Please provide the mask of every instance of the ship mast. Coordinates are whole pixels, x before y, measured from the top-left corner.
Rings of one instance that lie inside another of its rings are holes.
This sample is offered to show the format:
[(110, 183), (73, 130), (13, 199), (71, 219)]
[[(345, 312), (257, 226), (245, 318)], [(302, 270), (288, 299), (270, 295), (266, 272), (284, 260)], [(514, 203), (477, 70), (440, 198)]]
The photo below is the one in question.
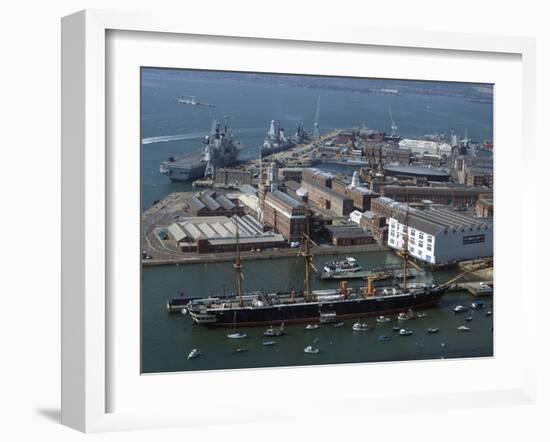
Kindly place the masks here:
[(236, 258), (234, 266), (236, 272), (237, 284), (237, 291), (239, 298), (239, 303), (240, 307), (243, 307), (242, 288), (242, 269), (240, 253), (239, 238), (239, 226), (237, 221), (235, 219), (236, 229)]
[(409, 225), (409, 206), (407, 202), (407, 208), (405, 218), (405, 230), (403, 246), (403, 260), (404, 265), (403, 274), (403, 293), (407, 292), (407, 282), (408, 260), (408, 239), (409, 233), (408, 235)]
[(304, 248), (302, 254), (304, 258), (305, 262), (305, 285), (304, 298), (306, 301), (310, 299), (311, 291), (311, 269), (315, 267), (313, 267), (313, 256), (311, 252), (310, 246), (309, 229), (309, 216), (306, 219), (306, 233), (304, 233)]

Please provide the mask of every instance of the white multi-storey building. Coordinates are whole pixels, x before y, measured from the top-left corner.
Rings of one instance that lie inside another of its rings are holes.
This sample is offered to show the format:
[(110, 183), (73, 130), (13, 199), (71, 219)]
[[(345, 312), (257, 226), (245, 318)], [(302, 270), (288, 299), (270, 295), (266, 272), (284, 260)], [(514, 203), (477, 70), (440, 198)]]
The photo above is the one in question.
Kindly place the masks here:
[(404, 246), (405, 235), (408, 234), (408, 249), (410, 256), (432, 264), (442, 264), (455, 261), (493, 256), (493, 226), (492, 219), (480, 219), (468, 216), (453, 209), (433, 208), (426, 210), (420, 210), (410, 209), (407, 223), (405, 211), (397, 211), (389, 220), (388, 245), (395, 249), (402, 250)]

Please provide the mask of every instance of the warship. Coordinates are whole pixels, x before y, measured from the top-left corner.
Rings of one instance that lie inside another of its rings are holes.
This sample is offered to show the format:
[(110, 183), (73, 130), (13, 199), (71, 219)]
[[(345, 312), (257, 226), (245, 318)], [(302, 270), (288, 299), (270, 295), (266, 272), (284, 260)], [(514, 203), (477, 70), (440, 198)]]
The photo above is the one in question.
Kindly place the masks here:
[(240, 143), (234, 140), (231, 130), (226, 123), (222, 124), (215, 119), (212, 122), (210, 134), (204, 138), (202, 151), (194, 152), (176, 157), (171, 157), (160, 164), (160, 172), (168, 177), (171, 181), (178, 182), (188, 181), (199, 178), (212, 173), (214, 168), (227, 166), (235, 163), (242, 147)]
[(271, 120), (270, 127), (264, 142), (260, 149), (262, 157), (266, 156), (282, 151), (287, 150), (293, 147), (294, 143), (285, 136), (284, 129), (280, 126), (279, 121)]
[(239, 245), (238, 229), (236, 235), (236, 259), (234, 265), (236, 275), (236, 293), (218, 296), (198, 297), (180, 301), (179, 307), (182, 312), (187, 313), (196, 324), (211, 326), (245, 326), (270, 325), (286, 323), (325, 323), (327, 316), (335, 320), (401, 312), (406, 310), (427, 308), (435, 305), (456, 280), (462, 277), (465, 273), (461, 274), (442, 284), (408, 284), (408, 241), (405, 234), (405, 244), (403, 248), (403, 270), (402, 283), (394, 283), (384, 287), (374, 287), (372, 278), (368, 278), (365, 287), (348, 287), (347, 281), (342, 281), (338, 289), (312, 290), (311, 283), (312, 270), (317, 271), (313, 264), (311, 249), (312, 242), (305, 233), (301, 254), (305, 261), (305, 287), (299, 291), (264, 293), (266, 292), (243, 292), (242, 283), (242, 268)]

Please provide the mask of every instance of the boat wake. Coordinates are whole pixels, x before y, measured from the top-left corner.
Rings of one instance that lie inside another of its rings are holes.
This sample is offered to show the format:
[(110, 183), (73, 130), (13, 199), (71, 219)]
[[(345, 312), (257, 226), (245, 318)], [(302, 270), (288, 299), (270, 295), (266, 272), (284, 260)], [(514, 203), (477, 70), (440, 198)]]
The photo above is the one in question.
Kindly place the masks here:
[[(203, 138), (210, 133), (204, 132), (198, 133), (191, 133), (159, 136), (144, 138), (141, 140), (141, 144), (145, 145), (161, 143), (176, 141), (199, 139)], [(261, 132), (263, 130), (260, 128), (246, 128), (248, 129), (233, 130), (233, 133), (237, 135), (247, 133)]]
[(176, 135), (171, 135), (152, 137), (142, 139), (141, 144), (143, 145), (161, 143), (175, 141), (187, 140), (198, 139), (205, 137), (209, 133), (204, 132), (202, 133), (180, 134)]

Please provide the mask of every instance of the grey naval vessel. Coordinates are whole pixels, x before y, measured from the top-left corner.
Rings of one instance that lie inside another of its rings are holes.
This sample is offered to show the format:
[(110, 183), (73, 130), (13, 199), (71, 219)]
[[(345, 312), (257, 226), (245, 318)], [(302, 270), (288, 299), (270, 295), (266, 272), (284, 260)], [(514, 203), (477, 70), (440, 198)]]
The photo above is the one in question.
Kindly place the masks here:
[(226, 123), (222, 124), (215, 119), (212, 122), (211, 133), (204, 138), (202, 151), (194, 152), (176, 157), (171, 157), (161, 163), (160, 168), (160, 172), (168, 177), (171, 181), (178, 182), (188, 181), (213, 174), (213, 168), (228, 166), (235, 163), (242, 147), (240, 143), (234, 139), (231, 130)]
[(290, 149), (294, 145), (292, 141), (286, 137), (284, 130), (280, 125), (278, 121), (272, 120), (270, 126), (270, 128), (263, 144), (261, 147), (261, 157), (266, 156), (282, 151)]

